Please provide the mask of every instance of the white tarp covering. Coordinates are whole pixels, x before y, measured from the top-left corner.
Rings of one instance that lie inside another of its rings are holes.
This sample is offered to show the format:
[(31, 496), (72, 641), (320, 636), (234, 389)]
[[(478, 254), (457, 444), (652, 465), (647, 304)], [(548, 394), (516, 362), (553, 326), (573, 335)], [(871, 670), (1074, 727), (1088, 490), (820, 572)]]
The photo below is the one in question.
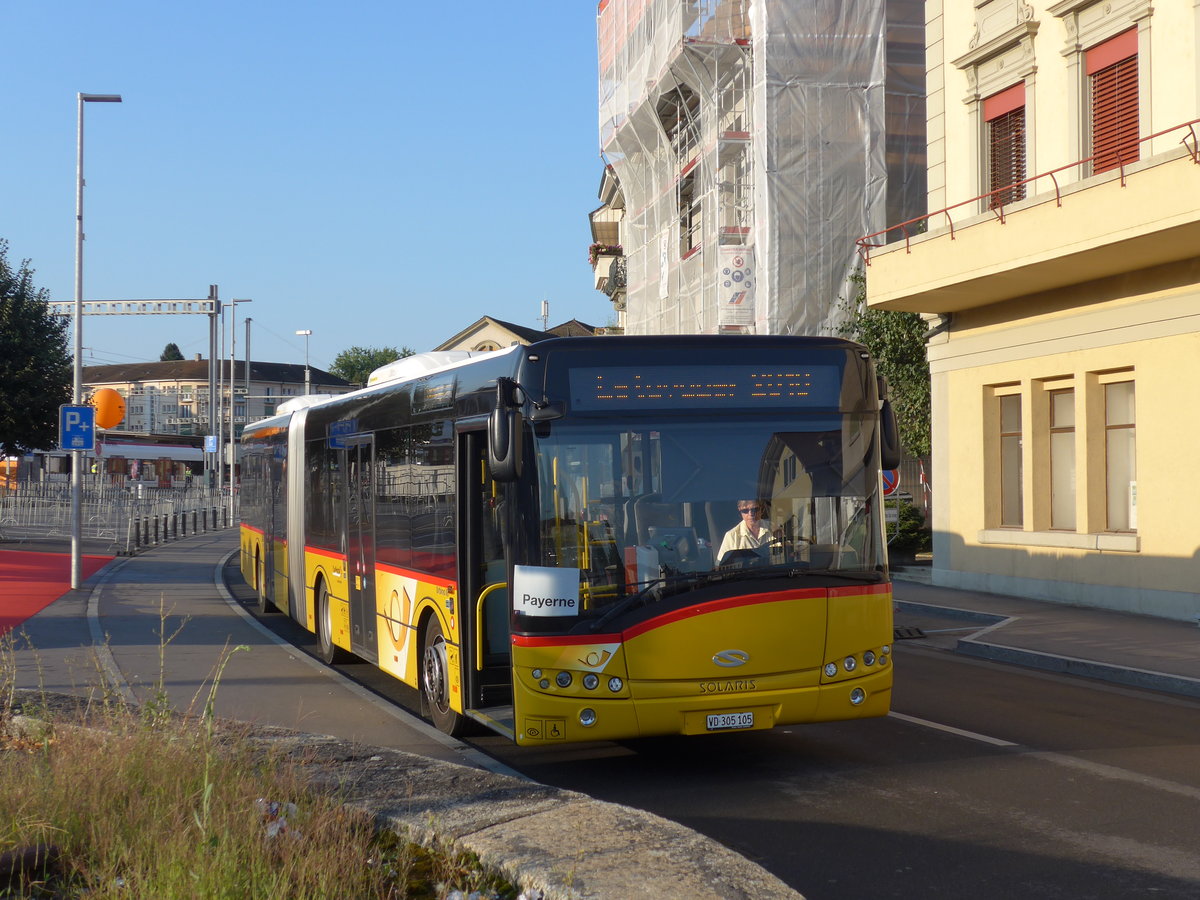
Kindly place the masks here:
[[(885, 226), (889, 217), (924, 212), (923, 3), (915, 0), (606, 0), (598, 8), (601, 149), (620, 182), (626, 211), (620, 232), (627, 261), (626, 331), (631, 334), (736, 331), (782, 334), (831, 334), (845, 316), (838, 299), (854, 296), (848, 278), (857, 264), (855, 239)], [(753, 269), (752, 290), (741, 296), (741, 310), (730, 310), (730, 255), (739, 254)], [(888, 111), (920, 126), (903, 147), (887, 134)], [(909, 54), (889, 52), (902, 44)]]

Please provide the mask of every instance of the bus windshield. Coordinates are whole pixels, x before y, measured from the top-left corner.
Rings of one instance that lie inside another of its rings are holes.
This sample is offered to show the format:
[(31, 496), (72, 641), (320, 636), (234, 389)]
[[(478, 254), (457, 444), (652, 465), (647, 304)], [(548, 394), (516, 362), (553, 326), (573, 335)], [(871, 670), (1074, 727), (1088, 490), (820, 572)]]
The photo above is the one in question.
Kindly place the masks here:
[(556, 421), (547, 435), (535, 436), (537, 469), (535, 515), (526, 519), (529, 541), (538, 557), (531, 566), (578, 571), (578, 604), (568, 607), (577, 616), (602, 616), (629, 597), (678, 584), (681, 591), (709, 581), (821, 573), (873, 581), (882, 579), (885, 563), (879, 520), (874, 418), (863, 413), (827, 413), (799, 416), (626, 419), (622, 422), (574, 420)]

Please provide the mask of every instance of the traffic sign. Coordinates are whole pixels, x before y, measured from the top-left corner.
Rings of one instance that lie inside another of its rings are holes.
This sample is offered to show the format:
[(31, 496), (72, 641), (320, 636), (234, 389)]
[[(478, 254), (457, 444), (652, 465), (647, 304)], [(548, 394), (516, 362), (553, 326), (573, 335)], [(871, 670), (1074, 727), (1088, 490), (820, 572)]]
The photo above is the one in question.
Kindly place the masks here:
[(882, 471), (883, 487), (883, 492), (885, 496), (889, 496), (895, 493), (899, 486), (899, 472), (896, 468)]
[(66, 450), (93, 451), (95, 447), (95, 409), (89, 406), (61, 405), (60, 410), (60, 435), (59, 444), (61, 448)]

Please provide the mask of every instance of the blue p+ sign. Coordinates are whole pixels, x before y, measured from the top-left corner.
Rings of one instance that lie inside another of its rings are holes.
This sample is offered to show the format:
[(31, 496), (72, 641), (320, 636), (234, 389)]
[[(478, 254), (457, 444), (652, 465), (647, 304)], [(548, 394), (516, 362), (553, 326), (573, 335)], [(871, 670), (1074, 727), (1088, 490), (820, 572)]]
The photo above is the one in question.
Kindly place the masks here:
[(95, 447), (95, 409), (90, 406), (62, 405), (60, 409), (60, 447), (65, 450), (93, 451)]

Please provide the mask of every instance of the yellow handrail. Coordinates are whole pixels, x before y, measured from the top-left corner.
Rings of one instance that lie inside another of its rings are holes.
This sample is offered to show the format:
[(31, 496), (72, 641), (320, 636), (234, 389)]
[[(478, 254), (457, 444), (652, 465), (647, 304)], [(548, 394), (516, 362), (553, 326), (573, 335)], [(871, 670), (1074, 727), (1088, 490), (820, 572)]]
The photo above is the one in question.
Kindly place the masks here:
[(483, 622), (482, 617), (483, 605), (487, 597), (495, 590), (508, 587), (507, 582), (498, 582), (487, 586), (482, 590), (477, 600), (475, 615), (476, 615), (476, 671), (483, 671)]

